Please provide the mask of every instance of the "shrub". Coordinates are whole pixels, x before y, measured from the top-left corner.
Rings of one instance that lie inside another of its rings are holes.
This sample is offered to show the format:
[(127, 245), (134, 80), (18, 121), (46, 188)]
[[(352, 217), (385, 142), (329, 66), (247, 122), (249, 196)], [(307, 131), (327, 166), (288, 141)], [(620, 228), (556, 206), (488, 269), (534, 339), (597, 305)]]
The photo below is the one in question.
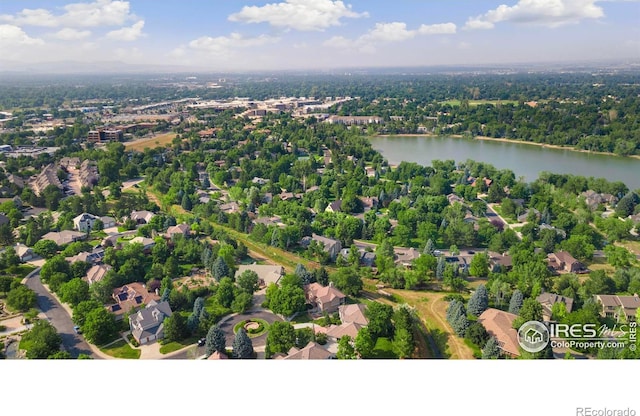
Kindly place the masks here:
[(315, 335), (315, 339), (317, 343), (321, 345), (325, 345), (327, 342), (327, 337), (326, 333), (319, 333)]

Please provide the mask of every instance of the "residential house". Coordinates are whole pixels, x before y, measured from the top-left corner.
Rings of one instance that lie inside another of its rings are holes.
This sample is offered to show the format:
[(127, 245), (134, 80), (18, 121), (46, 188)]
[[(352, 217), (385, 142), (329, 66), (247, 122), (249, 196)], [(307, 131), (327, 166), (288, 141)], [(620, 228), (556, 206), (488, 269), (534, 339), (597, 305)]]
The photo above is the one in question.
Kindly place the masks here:
[(25, 262), (31, 260), (35, 257), (35, 255), (32, 249), (25, 245), (20, 243), (19, 243), (14, 246), (14, 247), (16, 254), (20, 259), (21, 262)]
[(630, 321), (635, 321), (637, 311), (640, 306), (640, 298), (637, 293), (632, 296), (609, 295), (601, 294), (593, 297), (602, 305), (601, 316), (611, 318), (615, 318), (617, 322), (623, 320)]
[(168, 227), (167, 232), (166, 230), (165, 236), (170, 239), (177, 235), (181, 235), (185, 238), (189, 237), (191, 232), (191, 227), (187, 224), (182, 224)]
[(488, 308), (478, 317), (478, 321), (491, 336), (495, 337), (502, 352), (510, 356), (515, 357), (520, 355), (517, 331), (512, 327), (513, 323), (517, 317), (517, 315), (492, 308)]
[(113, 289), (112, 296), (116, 303), (108, 306), (107, 309), (116, 315), (116, 319), (121, 320), (124, 314), (143, 305), (148, 305), (152, 301), (160, 301), (160, 296), (156, 293), (150, 293), (144, 284), (136, 282)]
[(3, 214), (0, 214), (0, 226), (10, 224), (10, 218)]
[(97, 184), (99, 180), (99, 176), (96, 161), (84, 160), (81, 164), (78, 172), (78, 176), (81, 186), (87, 188), (91, 189)]
[(323, 286), (316, 282), (304, 286), (305, 296), (307, 301), (316, 311), (324, 313), (333, 313), (338, 311), (339, 306), (343, 304), (346, 296), (331, 284), (328, 286)]
[(540, 219), (541, 215), (539, 211), (535, 208), (531, 208), (526, 210), (521, 214), (517, 217), (518, 222), (526, 222), (531, 212), (533, 212), (538, 219)]
[(141, 210), (143, 211), (133, 211), (130, 216), (131, 219), (135, 221), (138, 225), (141, 225), (148, 224), (150, 221), (155, 215), (155, 214), (151, 212), (146, 210)]
[(327, 204), (329, 205), (325, 208), (325, 212), (337, 213), (342, 211), (341, 210), (342, 204), (342, 200), (337, 200)]
[(554, 304), (559, 303), (564, 303), (568, 314), (572, 311), (573, 303), (573, 299), (556, 294), (552, 293), (542, 293), (535, 299), (542, 305), (543, 315), (543, 321), (550, 321), (552, 317), (552, 309)]
[(370, 211), (372, 210), (376, 210), (378, 206), (378, 198), (372, 197), (358, 197), (362, 204), (363, 209), (365, 213)]
[(96, 249), (91, 252), (81, 252), (74, 256), (65, 258), (67, 259), (65, 260), (71, 264), (81, 261), (91, 263), (96, 263), (101, 262), (103, 258), (105, 253), (102, 247)]
[(59, 246), (62, 246), (74, 242), (82, 240), (86, 238), (87, 234), (83, 232), (64, 230), (60, 232), (50, 232), (41, 237), (44, 240), (50, 240), (54, 242)]
[(207, 357), (207, 360), (222, 360), (229, 359), (229, 357), (225, 354), (218, 352), (220, 351), (216, 351)]
[(582, 193), (581, 196), (585, 198), (585, 201), (589, 209), (593, 210), (597, 209), (599, 205), (604, 204), (610, 205), (614, 205), (618, 202), (618, 198), (611, 194), (602, 193), (598, 193), (592, 190), (589, 190)]
[(318, 235), (314, 233), (311, 237), (311, 239), (319, 242), (324, 245), (324, 249), (329, 255), (332, 260), (336, 260), (337, 256), (342, 248), (342, 245), (340, 241), (322, 236)]
[(456, 203), (464, 204), (464, 199), (453, 193), (447, 195), (447, 199), (448, 199), (450, 205), (454, 205)]
[(103, 224), (103, 228), (108, 228), (115, 227), (116, 225), (116, 221), (113, 217), (107, 216), (106, 216), (99, 217)]
[(50, 164), (42, 169), (40, 173), (32, 178), (30, 182), (30, 187), (34, 192), (38, 196), (42, 196), (43, 190), (49, 186), (54, 186), (63, 191), (63, 186), (59, 179), (57, 174), (58, 170), (54, 164)]
[(347, 305), (342, 305), (338, 307), (339, 317), (342, 323), (355, 323), (364, 326), (368, 325), (369, 321), (365, 314), (367, 306), (363, 304), (351, 304)]
[(90, 232), (93, 230), (95, 222), (100, 218), (96, 216), (88, 213), (82, 213), (73, 219), (74, 228), (78, 231), (86, 233)]
[(143, 345), (164, 338), (164, 328), (163, 323), (164, 319), (172, 315), (172, 312), (168, 301), (159, 302), (151, 301), (146, 307), (129, 316), (130, 329), (133, 336), (139, 344)]
[(334, 354), (329, 351), (318, 344), (314, 342), (309, 342), (304, 348), (300, 349), (293, 347), (289, 350), (287, 355), (283, 357), (277, 357), (277, 359), (290, 360), (304, 360), (327, 359), (335, 358)]
[(413, 260), (419, 258), (421, 254), (419, 251), (414, 248), (395, 248), (394, 251), (396, 259), (395, 264), (404, 266), (405, 267), (411, 267)]
[(135, 237), (127, 242), (130, 244), (141, 244), (143, 247), (143, 251), (147, 253), (151, 251), (155, 245), (155, 241), (153, 239), (145, 237), (140, 236), (136, 237)]
[(376, 254), (373, 252), (368, 252), (364, 250), (360, 250), (362, 254), (360, 260), (362, 265), (366, 267), (374, 267), (375, 265)]
[(228, 203), (222, 204), (219, 207), (220, 211), (221, 211), (228, 214), (240, 212), (240, 207), (238, 203), (234, 201)]
[(582, 273), (588, 272), (588, 270), (582, 263), (577, 260), (569, 253), (565, 251), (560, 251), (556, 252), (547, 254), (547, 262), (548, 266), (552, 271), (557, 272)]
[(264, 265), (253, 264), (249, 265), (239, 265), (235, 275), (236, 280), (244, 271), (249, 270), (254, 272), (258, 275), (260, 287), (266, 287), (271, 283), (278, 284), (279, 280), (285, 273), (284, 267), (277, 265)]
[(355, 339), (358, 334), (359, 330), (365, 326), (354, 322), (344, 322), (339, 325), (332, 325), (327, 329), (326, 333), (327, 337), (334, 338), (332, 339), (338, 340), (344, 336), (348, 336), (352, 339)]
[(489, 265), (494, 272), (505, 272), (511, 270), (513, 265), (512, 262), (512, 257), (506, 254), (507, 253), (502, 254), (494, 252), (488, 252), (489, 260)]
[(104, 278), (108, 271), (112, 270), (112, 266), (102, 264), (100, 265), (95, 265), (90, 268), (87, 272), (83, 279), (85, 281), (90, 285), (100, 281)]

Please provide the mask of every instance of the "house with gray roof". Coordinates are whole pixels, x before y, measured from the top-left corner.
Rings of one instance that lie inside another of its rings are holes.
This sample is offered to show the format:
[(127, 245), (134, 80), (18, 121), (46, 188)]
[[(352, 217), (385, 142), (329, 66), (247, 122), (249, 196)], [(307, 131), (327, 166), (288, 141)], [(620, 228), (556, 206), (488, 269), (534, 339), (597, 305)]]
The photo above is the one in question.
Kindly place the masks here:
[(143, 345), (164, 338), (164, 329), (163, 322), (165, 318), (171, 316), (172, 312), (170, 307), (168, 301), (159, 302), (151, 301), (146, 307), (129, 316), (130, 328), (133, 336), (139, 344)]

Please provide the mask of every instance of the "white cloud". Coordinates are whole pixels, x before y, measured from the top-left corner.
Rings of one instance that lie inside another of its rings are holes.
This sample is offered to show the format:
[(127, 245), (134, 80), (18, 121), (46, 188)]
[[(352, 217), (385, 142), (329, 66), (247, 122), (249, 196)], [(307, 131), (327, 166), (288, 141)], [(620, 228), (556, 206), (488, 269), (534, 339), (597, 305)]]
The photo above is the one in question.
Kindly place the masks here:
[(423, 24), (419, 28), (414, 30), (408, 29), (406, 23), (402, 22), (392, 22), (390, 23), (376, 23), (375, 26), (366, 33), (355, 39), (350, 39), (340, 36), (334, 36), (323, 43), (323, 46), (345, 49), (356, 49), (361, 52), (370, 53), (375, 52), (377, 44), (385, 43), (402, 42), (416, 37), (426, 35), (455, 34), (457, 29), (455, 23), (447, 23), (428, 25)]
[(418, 33), (422, 35), (426, 35), (449, 34), (455, 34), (457, 30), (457, 26), (453, 23), (444, 23), (442, 24), (438, 24), (428, 25), (422, 24), (418, 30)]
[(511, 22), (521, 24), (531, 24), (555, 27), (572, 23), (577, 23), (585, 19), (598, 19), (604, 17), (604, 10), (596, 4), (600, 0), (519, 0), (517, 4), (513, 6), (502, 5), (482, 15), (469, 18), (464, 29), (491, 29), (499, 22)]
[(18, 46), (31, 45), (43, 45), (44, 41), (41, 39), (29, 37), (19, 26), (3, 24), (0, 27), (0, 48), (7, 49)]
[[(195, 50), (221, 54), (229, 52), (235, 48), (245, 48), (265, 45), (265, 44), (277, 42), (280, 39), (266, 35), (262, 35), (255, 37), (245, 37), (238, 33), (233, 33), (228, 36), (210, 37), (202, 37), (189, 42), (189, 47)], [(176, 54), (180, 53), (179, 48), (175, 51)]]
[(107, 33), (106, 37), (113, 40), (126, 41), (134, 41), (143, 36), (142, 30), (145, 24), (144, 20), (140, 20), (134, 24), (130, 27), (124, 27), (120, 29), (111, 31)]
[(341, 18), (352, 18), (369, 17), (367, 12), (358, 13), (353, 11), (350, 5), (345, 5), (342, 1), (324, 0), (285, 0), (285, 2), (277, 3), (270, 3), (263, 6), (244, 6), (240, 11), (229, 16), (229, 21), (251, 23), (267, 23), (278, 28), (295, 29), (301, 31), (320, 31), (332, 26), (339, 26)]
[(24, 9), (14, 15), (0, 15), (0, 21), (3, 21), (22, 26), (62, 27), (86, 27), (109, 26), (117, 26), (122, 25), (128, 21), (135, 19), (134, 15), (130, 13), (130, 5), (128, 1), (101, 0), (97, 0), (91, 3), (73, 3), (63, 6), (64, 13), (57, 15), (46, 9)]
[(52, 35), (56, 38), (62, 40), (79, 40), (84, 39), (90, 36), (91, 32), (87, 30), (79, 30), (71, 28), (65, 28)]

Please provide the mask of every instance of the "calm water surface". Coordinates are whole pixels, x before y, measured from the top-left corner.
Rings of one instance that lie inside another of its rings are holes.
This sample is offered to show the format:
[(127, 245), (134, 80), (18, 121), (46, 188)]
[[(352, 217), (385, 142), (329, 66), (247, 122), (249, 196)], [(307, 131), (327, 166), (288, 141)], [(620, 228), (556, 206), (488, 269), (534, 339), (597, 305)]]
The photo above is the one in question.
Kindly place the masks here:
[(470, 159), (491, 164), (499, 169), (508, 169), (513, 171), (517, 177), (523, 176), (528, 183), (538, 178), (540, 172), (547, 171), (556, 173), (598, 177), (603, 177), (610, 181), (622, 181), (631, 189), (640, 189), (640, 160), (636, 159), (609, 155), (592, 154), (517, 143), (442, 137), (418, 137), (395, 136), (391, 137), (370, 137), (373, 148), (377, 150), (392, 164), (398, 164), (403, 161), (418, 163), (425, 166), (430, 165), (432, 160), (453, 160), (463, 162)]

